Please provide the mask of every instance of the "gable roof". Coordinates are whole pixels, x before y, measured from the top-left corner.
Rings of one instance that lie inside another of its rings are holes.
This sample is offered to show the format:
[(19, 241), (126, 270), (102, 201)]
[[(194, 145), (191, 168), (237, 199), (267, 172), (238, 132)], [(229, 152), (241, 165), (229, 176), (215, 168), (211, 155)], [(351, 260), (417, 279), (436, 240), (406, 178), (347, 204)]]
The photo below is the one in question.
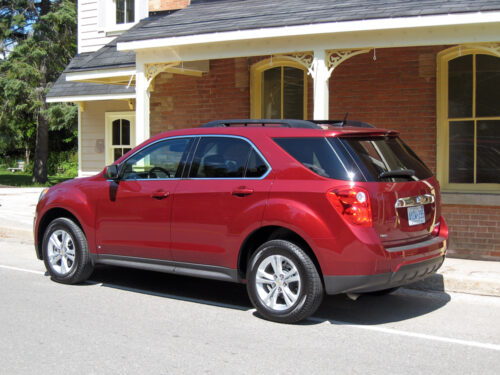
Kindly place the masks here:
[(362, 20), (394, 18), (495, 11), (500, 10), (500, 0), (443, 0), (439, 1), (429, 0), (307, 0), (265, 0), (192, 0), (191, 5), (178, 11), (146, 19), (119, 37), (117, 43), (161, 38), (205, 34), (220, 32), (303, 25)]

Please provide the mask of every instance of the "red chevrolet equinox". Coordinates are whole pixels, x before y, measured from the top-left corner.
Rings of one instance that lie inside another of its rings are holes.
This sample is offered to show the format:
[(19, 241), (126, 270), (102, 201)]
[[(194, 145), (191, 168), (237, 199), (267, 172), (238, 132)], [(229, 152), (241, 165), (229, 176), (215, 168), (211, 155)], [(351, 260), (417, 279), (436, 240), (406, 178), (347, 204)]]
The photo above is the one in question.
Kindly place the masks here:
[(320, 304), (324, 294), (353, 293), (389, 293), (402, 285), (419, 280), (435, 272), (443, 263), (448, 235), (447, 225), (441, 215), (439, 183), (432, 173), (412, 150), (400, 139), (395, 131), (376, 128), (366, 123), (349, 121), (254, 120), (223, 120), (211, 122), (199, 128), (171, 131), (154, 137), (133, 149), (95, 176), (67, 181), (42, 192), (36, 211), (34, 232), (37, 257), (42, 260), (54, 281), (71, 284), (82, 282), (90, 276), (96, 264), (116, 265), (242, 283), (246, 283), (250, 300), (261, 315), (269, 320), (288, 323), (299, 321), (314, 313)]

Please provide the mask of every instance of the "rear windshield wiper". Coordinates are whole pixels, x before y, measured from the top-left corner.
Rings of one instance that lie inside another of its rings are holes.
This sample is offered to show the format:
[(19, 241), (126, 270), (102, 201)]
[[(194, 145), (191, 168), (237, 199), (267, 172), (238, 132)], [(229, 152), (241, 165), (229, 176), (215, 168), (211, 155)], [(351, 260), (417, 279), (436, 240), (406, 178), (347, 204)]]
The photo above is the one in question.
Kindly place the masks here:
[(397, 170), (388, 171), (380, 173), (378, 177), (379, 179), (391, 177), (411, 177), (415, 176), (415, 170), (409, 169), (395, 169)]

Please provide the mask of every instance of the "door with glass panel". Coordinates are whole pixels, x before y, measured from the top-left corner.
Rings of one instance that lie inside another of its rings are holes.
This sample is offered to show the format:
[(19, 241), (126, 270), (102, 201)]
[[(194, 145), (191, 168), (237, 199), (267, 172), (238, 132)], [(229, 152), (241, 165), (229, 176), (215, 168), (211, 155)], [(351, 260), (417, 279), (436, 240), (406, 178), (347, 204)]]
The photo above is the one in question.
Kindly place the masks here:
[(135, 114), (121, 113), (106, 113), (106, 163), (107, 165), (111, 164), (133, 148), (135, 145)]

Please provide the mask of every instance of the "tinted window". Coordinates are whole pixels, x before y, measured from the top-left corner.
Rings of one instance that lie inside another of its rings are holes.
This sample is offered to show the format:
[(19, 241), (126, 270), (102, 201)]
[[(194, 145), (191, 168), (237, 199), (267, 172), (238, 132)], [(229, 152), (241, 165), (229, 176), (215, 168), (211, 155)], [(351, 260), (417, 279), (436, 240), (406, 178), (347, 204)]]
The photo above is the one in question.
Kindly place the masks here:
[[(380, 180), (391, 181), (404, 181), (425, 179), (431, 177), (432, 173), (418, 157), (402, 140), (397, 137), (372, 137), (360, 138), (347, 137), (343, 138), (337, 138), (346, 149), (354, 160), (360, 171), (367, 181), (376, 181)], [(414, 177), (391, 177), (380, 179), (379, 175), (384, 172), (388, 172), (398, 170), (409, 170), (416, 171)]]
[(125, 161), (123, 176), (124, 179), (149, 179), (180, 178), (183, 166), (182, 159), (184, 153), (191, 139), (188, 138), (177, 138), (156, 143), (140, 151)]
[[(306, 167), (320, 176), (343, 180), (349, 180), (349, 173), (353, 171), (352, 164), (349, 155), (345, 155), (345, 151), (337, 145), (330, 142), (322, 136), (321, 138), (276, 138), (273, 140), (298, 161)], [(339, 152), (344, 153), (339, 156)]]
[(260, 157), (253, 149), (249, 143), (241, 139), (226, 137), (205, 137), (200, 140), (194, 156), (191, 168), (189, 173), (189, 177), (196, 178), (229, 178), (260, 177), (267, 171), (267, 166)]
[(262, 177), (266, 173), (268, 168), (266, 164), (263, 160), (254, 149), (251, 149), (250, 155), (247, 166), (245, 177), (253, 178), (257, 178)]
[[(422, 179), (430, 177), (432, 173), (416, 155), (397, 137), (343, 138), (322, 138), (278, 138), (274, 139), (282, 148), (303, 165), (320, 176), (342, 180), (363, 181), (379, 181), (379, 173), (401, 169), (410, 169), (415, 170), (415, 179)], [(406, 178), (392, 177), (383, 180), (409, 180)]]

